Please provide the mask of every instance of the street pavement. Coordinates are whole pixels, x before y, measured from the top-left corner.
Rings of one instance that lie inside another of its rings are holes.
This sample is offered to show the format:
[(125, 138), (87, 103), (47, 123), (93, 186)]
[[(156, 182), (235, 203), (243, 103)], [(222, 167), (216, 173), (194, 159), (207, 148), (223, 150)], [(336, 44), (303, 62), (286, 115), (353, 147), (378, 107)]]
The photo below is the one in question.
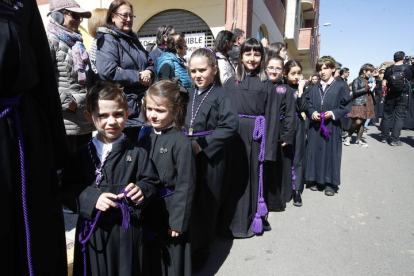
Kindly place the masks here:
[[(340, 189), (334, 197), (328, 197), (322, 192), (314, 192), (306, 188), (302, 195), (303, 207), (294, 207), (291, 201), (284, 212), (269, 213), (269, 221), (273, 230), (261, 236), (245, 239), (218, 238), (212, 248), (212, 252), (205, 268), (193, 276), (205, 276), (216, 275), (229, 276), (316, 275), (336, 275), (340, 276), (359, 275), (414, 275), (414, 161), (414, 131), (403, 130), (401, 137), (404, 146), (394, 147), (380, 142), (379, 132), (376, 127), (370, 125), (368, 133), (363, 134), (370, 147), (362, 148), (354, 144), (343, 146), (341, 181)], [(65, 215), (67, 230), (74, 229), (74, 215)], [(75, 234), (67, 232), (69, 245)]]

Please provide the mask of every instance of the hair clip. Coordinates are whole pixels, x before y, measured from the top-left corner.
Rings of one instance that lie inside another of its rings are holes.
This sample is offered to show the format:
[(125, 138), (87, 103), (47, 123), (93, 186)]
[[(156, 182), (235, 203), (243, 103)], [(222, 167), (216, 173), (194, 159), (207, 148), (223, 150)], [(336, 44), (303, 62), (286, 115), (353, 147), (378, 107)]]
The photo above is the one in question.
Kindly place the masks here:
[(182, 81), (181, 81), (179, 76), (176, 76), (172, 78), (171, 81), (179, 85), (179, 92), (182, 93), (188, 93), (188, 89), (183, 85)]
[(211, 48), (205, 47), (203, 48), (207, 50), (209, 50), (212, 54), (213, 52), (213, 56), (214, 55), (216, 59), (220, 59), (219, 58), (216, 54)]

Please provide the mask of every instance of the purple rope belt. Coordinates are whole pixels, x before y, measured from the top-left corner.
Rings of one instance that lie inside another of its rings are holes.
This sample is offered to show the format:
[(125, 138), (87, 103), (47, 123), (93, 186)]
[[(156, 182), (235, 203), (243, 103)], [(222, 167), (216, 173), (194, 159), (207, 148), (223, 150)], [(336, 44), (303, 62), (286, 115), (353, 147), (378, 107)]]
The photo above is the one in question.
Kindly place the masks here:
[(22, 131), (21, 127), (21, 123), (18, 112), (19, 111), (15, 108), (19, 105), (22, 94), (18, 94), (18, 95), (12, 98), (0, 98), (0, 109), (4, 109), (0, 115), (0, 119), (5, 117), (12, 111), (15, 119), (16, 129), (18, 137), (19, 152), (20, 164), (21, 182), (22, 194), (22, 204), (24, 223), (26, 235), (26, 247), (27, 253), (28, 271), (30, 276), (34, 275), (33, 270), (32, 260), (31, 253), (31, 242), (30, 225), (28, 217), (26, 186), (25, 165), (24, 148)]
[(215, 132), (213, 131), (215, 130), (211, 130), (202, 132), (194, 133), (191, 135), (188, 134), (190, 133), (183, 131), (183, 135), (184, 134), (187, 136), (191, 137), (198, 136), (202, 136), (209, 135)]
[(327, 139), (329, 139), (331, 136), (332, 130), (328, 130), (326, 127), (325, 122), (325, 113), (321, 112), (323, 113), (320, 113), (321, 120), (321, 124), (320, 128), (322, 133), (325, 137)]
[(169, 196), (173, 194), (175, 190), (172, 188), (162, 187), (164, 188), (159, 188), (157, 191), (157, 197), (160, 198), (164, 198)]
[(259, 175), (258, 196), (257, 211), (253, 220), (251, 230), (257, 234), (263, 232), (263, 223), (261, 217), (266, 216), (268, 211), (266, 204), (263, 197), (263, 165), (265, 158), (266, 133), (266, 120), (264, 116), (255, 116), (239, 114), (238, 116), (241, 118), (250, 118), (255, 119), (255, 125), (253, 133), (253, 139), (257, 141), (261, 139), (259, 158), (258, 156), (259, 166)]
[[(95, 230), (98, 222), (98, 220), (104, 221), (108, 221), (115, 218), (114, 217), (100, 218), (102, 211), (98, 211), (93, 221), (88, 220), (84, 220), (81, 230), (78, 237), (79, 241), (82, 245), (82, 249), (84, 261), (84, 275), (87, 276), (86, 243), (90, 240), (91, 236)], [(126, 195), (128, 192), (124, 190), (120, 191), (126, 196), (120, 199), (119, 198), (114, 201), (120, 208), (122, 216), (122, 225), (121, 227), (124, 233), (127, 231), (130, 225), (130, 212), (133, 209), (129, 205), (128, 199), (127, 199)], [(117, 218), (119, 216), (119, 212), (118, 214)]]

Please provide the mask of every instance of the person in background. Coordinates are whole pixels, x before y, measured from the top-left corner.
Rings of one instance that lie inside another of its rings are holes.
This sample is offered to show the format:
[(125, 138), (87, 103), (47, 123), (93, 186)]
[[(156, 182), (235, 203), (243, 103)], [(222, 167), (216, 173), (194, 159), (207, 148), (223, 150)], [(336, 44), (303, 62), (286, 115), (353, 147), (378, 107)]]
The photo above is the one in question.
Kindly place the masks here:
[(235, 76), (235, 70), (233, 65), (230, 59), (228, 52), (232, 50), (233, 46), (233, 33), (229, 31), (224, 30), (220, 31), (216, 38), (215, 43), (215, 47), (216, 57), (218, 61), (218, 65), (220, 74), (220, 78), (223, 84), (231, 77)]
[(83, 44), (83, 40), (78, 27), (84, 18), (91, 18), (91, 12), (84, 10), (73, 0), (51, 0), (49, 6), (51, 19), (46, 29), (51, 53), (62, 106), (62, 111), (67, 137), (69, 147), (71, 151), (87, 143), (91, 137), (94, 128), (93, 124), (87, 121), (84, 115), (85, 107), (85, 100), (87, 89), (93, 83), (93, 74), (90, 65), (89, 56)]
[(184, 57), (187, 53), (187, 46), (184, 34), (180, 34), (171, 34), (168, 36), (165, 51), (158, 59), (157, 76), (158, 80), (167, 79), (171, 80), (175, 77), (179, 77), (181, 81), (186, 89), (192, 89), (193, 83), (190, 78)]
[(233, 36), (233, 40), (234, 44), (232, 50), (228, 52), (230, 58), (233, 63), (235, 69), (238, 64), (238, 59), (240, 50), (240, 46), (243, 44), (246, 39), (245, 35), (245, 31), (238, 28), (236, 28), (232, 30)]
[(105, 26), (106, 22), (106, 17), (108, 9), (104, 8), (97, 8), (92, 11), (92, 16), (88, 21), (88, 31), (91, 36), (93, 39), (89, 53), (90, 63), (91, 61), (91, 67), (93, 71), (96, 75), (98, 75), (98, 71), (96, 65), (96, 58), (97, 44), (96, 46), (97, 38), (96, 40), (97, 34), (97, 28)]
[(149, 54), (152, 50), (156, 49), (157, 45), (154, 43), (148, 43), (145, 48), (148, 53), (149, 51)]
[(348, 78), (350, 74), (349, 68), (343, 67), (345, 68), (340, 69), (339, 74), (340, 74), (340, 78), (345, 82), (348, 83)]
[(150, 51), (146, 50), (149, 52), (149, 56), (150, 56), (154, 63), (154, 67), (158, 69), (158, 59), (165, 51), (168, 37), (172, 34), (175, 33), (175, 28), (171, 25), (162, 25), (157, 29), (156, 40), (156, 48), (155, 48)]
[(281, 42), (277, 42), (269, 45), (267, 53), (267, 55), (273, 56), (271, 55), (279, 55), (284, 61), (285, 64), (288, 60), (288, 57), (286, 47), (285, 49), (285, 44)]
[(366, 120), (375, 117), (374, 105), (375, 101), (373, 93), (374, 87), (375, 89), (375, 84), (373, 80), (370, 82), (369, 80), (373, 73), (375, 69), (372, 64), (366, 63), (361, 68), (359, 72), (359, 77), (355, 79), (352, 83), (353, 98), (352, 105), (352, 110), (349, 114), (349, 117), (353, 119), (353, 122), (349, 130), (348, 135), (344, 142), (344, 146), (349, 146), (351, 142), (352, 133), (357, 132), (357, 139), (355, 144), (361, 146), (359, 147), (367, 148), (369, 144), (362, 140), (362, 136), (364, 131), (364, 125)]
[(337, 61), (335, 65), (335, 69), (334, 78), (335, 80), (339, 80), (337, 79), (340, 78), (340, 74), (342, 66), (342, 64), (341, 63)]
[(139, 132), (143, 124), (142, 120), (139, 116), (144, 94), (155, 78), (155, 70), (153, 62), (149, 55), (140, 42), (137, 35), (132, 29), (134, 17), (132, 4), (125, 0), (114, 0), (109, 7), (106, 18), (107, 27), (98, 29), (97, 46), (97, 67), (100, 78), (105, 81), (109, 81), (118, 83), (123, 86), (123, 90), (127, 97), (130, 110), (124, 131), (128, 139), (132, 142), (137, 142)]
[(67, 160), (68, 152), (60, 99), (48, 43), (44, 26), (35, 0), (19, 0), (22, 6), (15, 6), (15, 1), (0, 0), (0, 136), (0, 188), (3, 196), (2, 205), (1, 247), (6, 250), (0, 259), (3, 275), (68, 275), (67, 263), (64, 219), (61, 206), (61, 198), (58, 192), (60, 172)]
[[(387, 68), (384, 74), (384, 78), (388, 89), (384, 104), (384, 114), (382, 130), (382, 138), (381, 142), (386, 143), (389, 141), (391, 146), (402, 146), (402, 143), (399, 138), (400, 136), (402, 127), (406, 116), (409, 96), (409, 87), (407, 83), (411, 81), (413, 76), (412, 73), (412, 66), (404, 64), (405, 56), (405, 52), (399, 51), (394, 54), (394, 60), (395, 64)], [(398, 72), (400, 81), (397, 83), (393, 75)], [(392, 129), (391, 137), (390, 134), (390, 129)]]

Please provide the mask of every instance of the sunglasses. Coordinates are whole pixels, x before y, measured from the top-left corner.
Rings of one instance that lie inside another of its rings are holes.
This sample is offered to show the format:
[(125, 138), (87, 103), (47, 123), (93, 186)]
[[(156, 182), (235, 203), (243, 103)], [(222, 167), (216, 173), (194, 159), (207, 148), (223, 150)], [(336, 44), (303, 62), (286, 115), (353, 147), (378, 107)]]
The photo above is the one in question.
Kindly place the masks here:
[(83, 18), (81, 14), (73, 12), (67, 11), (69, 12), (64, 13), (67, 14), (71, 17), (73, 18), (71, 19), (78, 20), (82, 20)]

